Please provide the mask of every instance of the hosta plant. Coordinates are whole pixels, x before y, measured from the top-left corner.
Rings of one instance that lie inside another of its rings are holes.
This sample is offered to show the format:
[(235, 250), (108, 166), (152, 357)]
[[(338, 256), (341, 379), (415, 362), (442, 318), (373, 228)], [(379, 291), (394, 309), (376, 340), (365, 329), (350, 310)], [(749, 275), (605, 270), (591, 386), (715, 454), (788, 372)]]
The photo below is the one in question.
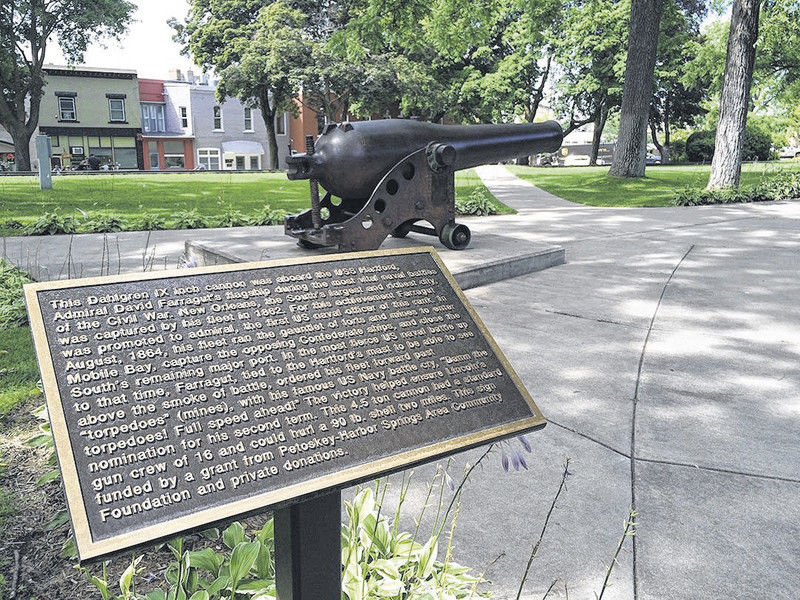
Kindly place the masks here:
[[(398, 519), (389, 520), (381, 515), (373, 490), (366, 488), (357, 493), (353, 501), (346, 503), (348, 523), (342, 527), (342, 600), (454, 600), (485, 597), (484, 593), (476, 592), (476, 586), (484, 580), (470, 575), (470, 569), (449, 561), (449, 548), (444, 562), (438, 557), (441, 528), (423, 544), (416, 542), (410, 533), (397, 531)], [(100, 575), (81, 569), (106, 600), (276, 600), (274, 561), (274, 527), (271, 518), (262, 528), (248, 534), (240, 523), (231, 524), (220, 536), (225, 549), (219, 552), (209, 547), (190, 551), (184, 538), (177, 538), (166, 544), (173, 558), (165, 570), (165, 586), (145, 593), (137, 591), (136, 579), (140, 572), (140, 558), (134, 558), (119, 580), (119, 594), (108, 580), (105, 564)], [(203, 534), (214, 539), (219, 536), (215, 529)]]

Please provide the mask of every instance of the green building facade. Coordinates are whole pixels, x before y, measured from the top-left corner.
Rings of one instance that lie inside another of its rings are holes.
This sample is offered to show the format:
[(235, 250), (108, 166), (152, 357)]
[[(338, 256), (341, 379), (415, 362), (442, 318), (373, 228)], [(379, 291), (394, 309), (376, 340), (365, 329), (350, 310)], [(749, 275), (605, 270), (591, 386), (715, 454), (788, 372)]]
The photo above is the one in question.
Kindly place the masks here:
[(51, 162), (54, 167), (72, 168), (94, 154), (103, 168), (143, 169), (142, 137), (138, 79), (135, 71), (49, 66), (45, 67), (45, 92), (41, 104), (39, 132), (51, 138), (52, 151)]

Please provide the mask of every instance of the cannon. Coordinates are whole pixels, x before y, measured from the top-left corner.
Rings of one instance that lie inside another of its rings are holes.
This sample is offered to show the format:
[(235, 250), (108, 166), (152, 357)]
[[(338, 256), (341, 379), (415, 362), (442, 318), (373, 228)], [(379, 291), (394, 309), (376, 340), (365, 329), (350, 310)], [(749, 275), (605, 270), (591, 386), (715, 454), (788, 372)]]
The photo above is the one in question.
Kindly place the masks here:
[[(554, 121), (533, 124), (443, 125), (400, 119), (387, 119), (361, 122), (330, 123), (315, 142), (312, 136), (306, 136), (306, 153), (291, 153), (287, 158), (289, 180), (310, 179), (311, 209), (285, 218), (285, 233), (298, 239), (300, 245), (307, 248), (336, 247), (342, 252), (377, 249), (387, 236), (404, 237), (410, 232), (436, 236), (448, 248), (458, 250), (466, 248), (471, 240), (470, 228), (455, 222), (454, 188), (454, 171), (525, 155), (557, 151), (564, 136), (561, 127)], [(320, 198), (320, 185), (326, 193)]]

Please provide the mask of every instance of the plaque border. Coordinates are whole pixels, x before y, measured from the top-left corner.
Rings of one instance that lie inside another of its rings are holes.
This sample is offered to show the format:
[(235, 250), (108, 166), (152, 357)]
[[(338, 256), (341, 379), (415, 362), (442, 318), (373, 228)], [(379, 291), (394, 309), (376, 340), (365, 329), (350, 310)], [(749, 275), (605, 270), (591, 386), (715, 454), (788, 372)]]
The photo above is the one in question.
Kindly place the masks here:
[[(445, 265), (432, 245), (405, 248), (333, 254), (183, 269), (177, 269), (32, 283), (23, 286), (35, 349), (46, 398), (46, 403), (80, 562), (95, 560), (174, 537), (192, 530), (210, 527), (214, 524), (288, 504), (292, 501), (328, 490), (346, 487), (510, 436), (544, 427), (546, 421), (517, 374)], [(304, 264), (327, 263), (361, 258), (408, 255), (427, 254), (432, 257), (463, 304), (533, 413), (532, 417), (439, 442), (348, 468), (337, 472), (238, 500), (97, 541), (93, 540), (80, 487), (65, 416), (37, 293), (44, 291), (137, 281), (146, 281)]]

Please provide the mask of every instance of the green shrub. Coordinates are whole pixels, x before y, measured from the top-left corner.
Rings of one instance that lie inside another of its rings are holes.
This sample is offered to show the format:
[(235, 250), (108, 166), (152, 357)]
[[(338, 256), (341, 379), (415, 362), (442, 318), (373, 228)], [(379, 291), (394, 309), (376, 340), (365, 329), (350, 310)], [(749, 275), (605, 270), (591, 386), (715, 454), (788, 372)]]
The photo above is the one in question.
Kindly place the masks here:
[(20, 221), (16, 219), (9, 219), (4, 222), (3, 225), (4, 228), (12, 230), (18, 230), (24, 228), (24, 224)]
[(728, 190), (709, 190), (688, 187), (676, 193), (672, 200), (673, 204), (681, 206), (691, 206), (715, 204), (757, 202), (783, 200), (800, 198), (800, 172), (780, 171), (772, 175), (765, 176), (759, 184), (754, 186)]
[(747, 127), (744, 136), (742, 150), (742, 159), (746, 161), (751, 161), (758, 160), (765, 161), (775, 158), (772, 148), (772, 141), (771, 136), (767, 133), (751, 127)]
[(227, 210), (219, 220), (217, 226), (220, 227), (237, 227), (251, 225), (251, 219), (237, 210)]
[(486, 216), (497, 214), (497, 210), (494, 203), (494, 199), (484, 187), (476, 187), (470, 194), (467, 199), (457, 198), (455, 202), (456, 213), (463, 215)]
[(692, 162), (699, 162), (706, 163), (711, 162), (714, 153), (715, 143), (715, 132), (711, 131), (698, 131), (691, 134), (686, 140), (685, 151), (687, 159)]
[(111, 233), (123, 231), (129, 229), (126, 220), (116, 215), (93, 215), (82, 225), (81, 230), (88, 233)]
[(269, 205), (265, 205), (261, 212), (260, 212), (252, 219), (251, 224), (257, 226), (283, 225), (285, 217), (287, 213), (281, 210), (273, 210)]
[(62, 216), (55, 212), (45, 213), (33, 223), (24, 229), (24, 235), (45, 235), (68, 234), (75, 233), (78, 228), (78, 223), (72, 216)]
[(673, 198), (672, 203), (678, 206), (693, 206), (715, 204), (723, 204), (743, 201), (738, 194), (738, 190), (710, 190), (703, 188), (696, 188), (688, 187), (683, 190), (677, 192)]
[(140, 230), (147, 231), (162, 230), (166, 228), (166, 221), (162, 216), (154, 214), (143, 214), (135, 224), (136, 228)]
[[(748, 126), (744, 135), (742, 149), (742, 159), (746, 161), (760, 160), (764, 161), (773, 159), (772, 140), (769, 134), (754, 127)], [(685, 150), (687, 159), (693, 162), (709, 163), (713, 158), (715, 147), (715, 131), (698, 131), (693, 133), (687, 138)]]
[(27, 314), (23, 296), (22, 286), (31, 281), (27, 275), (4, 260), (0, 257), (0, 330), (27, 324)]
[(200, 229), (209, 227), (209, 220), (204, 216), (199, 214), (196, 209), (186, 211), (182, 211), (172, 216), (177, 220), (174, 223), (174, 229)]

